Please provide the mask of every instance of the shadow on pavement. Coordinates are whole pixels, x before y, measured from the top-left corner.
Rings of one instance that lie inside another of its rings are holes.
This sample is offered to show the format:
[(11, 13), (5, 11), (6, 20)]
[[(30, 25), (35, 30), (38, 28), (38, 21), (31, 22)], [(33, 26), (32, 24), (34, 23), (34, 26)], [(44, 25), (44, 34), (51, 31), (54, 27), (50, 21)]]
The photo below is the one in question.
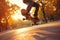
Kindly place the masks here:
[[(34, 35), (33, 36), (34, 38), (38, 40), (60, 40), (60, 27), (58, 26), (56, 27), (45, 27), (37, 29), (41, 31), (37, 32), (35, 33), (39, 35)], [(40, 35), (42, 35), (46, 37), (42, 37)]]

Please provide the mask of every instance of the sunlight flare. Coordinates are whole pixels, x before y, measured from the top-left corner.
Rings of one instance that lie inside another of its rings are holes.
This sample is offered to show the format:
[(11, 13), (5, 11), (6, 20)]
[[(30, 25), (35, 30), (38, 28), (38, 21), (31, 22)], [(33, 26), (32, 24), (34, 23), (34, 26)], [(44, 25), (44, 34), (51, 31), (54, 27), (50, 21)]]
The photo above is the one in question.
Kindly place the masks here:
[[(5, 0), (7, 1), (9, 6), (16, 5), (21, 9), (17, 9), (16, 9), (12, 15), (10, 16), (15, 20), (26, 18), (23, 16), (22, 17), (21, 10), (22, 9), (26, 9), (27, 7), (27, 5), (23, 3), (23, 0)], [(13, 8), (12, 10), (14, 10)]]
[(22, 8), (20, 9), (26, 9), (27, 7), (27, 5), (23, 3), (23, 0), (9, 0), (9, 3), (14, 4), (15, 4), (20, 7)]
[(16, 20), (21, 19), (21, 20), (26, 17), (22, 16), (19, 10), (16, 10), (13, 15), (11, 15), (12, 18)]

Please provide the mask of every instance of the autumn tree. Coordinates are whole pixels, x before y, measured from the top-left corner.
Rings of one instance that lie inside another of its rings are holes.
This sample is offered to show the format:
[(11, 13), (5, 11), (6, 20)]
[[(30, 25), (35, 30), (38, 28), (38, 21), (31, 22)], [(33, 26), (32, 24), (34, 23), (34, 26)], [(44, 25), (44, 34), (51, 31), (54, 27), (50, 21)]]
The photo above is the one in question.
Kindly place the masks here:
[(7, 29), (7, 25), (8, 25), (6, 13), (9, 7), (6, 2), (5, 0), (0, 0), (0, 30), (6, 30)]

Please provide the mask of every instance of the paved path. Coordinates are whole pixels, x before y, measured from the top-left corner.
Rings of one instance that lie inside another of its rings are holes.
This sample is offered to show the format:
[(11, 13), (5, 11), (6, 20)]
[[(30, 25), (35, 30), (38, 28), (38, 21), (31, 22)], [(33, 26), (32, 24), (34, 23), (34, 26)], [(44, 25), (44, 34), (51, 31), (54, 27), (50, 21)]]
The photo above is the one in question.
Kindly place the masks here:
[(14, 30), (9, 30), (11, 31), (4, 32), (0, 34), (0, 40), (60, 40), (60, 22), (53, 22), (55, 23), (50, 23), (42, 25), (37, 25), (30, 27), (23, 28)]

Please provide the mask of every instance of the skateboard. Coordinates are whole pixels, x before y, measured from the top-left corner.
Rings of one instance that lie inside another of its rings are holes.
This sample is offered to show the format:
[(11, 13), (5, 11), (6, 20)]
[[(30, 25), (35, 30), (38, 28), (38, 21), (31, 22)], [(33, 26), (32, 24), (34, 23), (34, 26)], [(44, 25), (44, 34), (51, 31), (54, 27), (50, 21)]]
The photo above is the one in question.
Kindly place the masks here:
[(22, 15), (26, 17), (27, 18), (23, 18), (23, 20), (31, 20), (32, 21), (32, 25), (38, 25), (38, 23), (36, 23), (40, 20), (38, 20), (33, 17), (28, 13), (27, 14), (27, 10), (23, 9), (21, 11)]

